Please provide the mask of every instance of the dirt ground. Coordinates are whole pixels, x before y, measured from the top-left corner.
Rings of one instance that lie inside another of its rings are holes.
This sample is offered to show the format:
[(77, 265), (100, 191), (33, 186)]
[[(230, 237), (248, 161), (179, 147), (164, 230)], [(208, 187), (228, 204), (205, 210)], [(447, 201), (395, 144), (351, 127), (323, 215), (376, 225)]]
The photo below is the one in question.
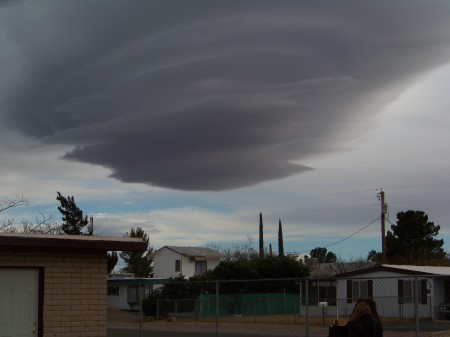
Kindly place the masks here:
[[(232, 330), (241, 329), (246, 330), (251, 329), (255, 329), (280, 330), (284, 331), (293, 329), (297, 330), (305, 326), (306, 320), (305, 316), (291, 315), (272, 315), (270, 316), (238, 316), (222, 317), (218, 320), (222, 330), (234, 329)], [(170, 319), (167, 318), (156, 321), (154, 317), (143, 316), (144, 329), (160, 328), (171, 329), (185, 329), (190, 332), (194, 327), (201, 330), (215, 323), (215, 318), (197, 320), (193, 317), (189, 318), (182, 318), (178, 317)], [(384, 329), (384, 337), (416, 337), (415, 328), (415, 322), (411, 320), (403, 320), (382, 318), (382, 322)], [(110, 326), (126, 326), (135, 325), (140, 322), (140, 316), (139, 312), (131, 312), (120, 310), (108, 309), (108, 322)], [(308, 317), (308, 324), (312, 330), (320, 331), (320, 336), (328, 336), (328, 328), (334, 321), (336, 317), (327, 316), (325, 317)], [(445, 330), (441, 331), (421, 331), (420, 337), (450, 337), (450, 330)], [(345, 325), (349, 317), (340, 317), (339, 322), (340, 325)]]

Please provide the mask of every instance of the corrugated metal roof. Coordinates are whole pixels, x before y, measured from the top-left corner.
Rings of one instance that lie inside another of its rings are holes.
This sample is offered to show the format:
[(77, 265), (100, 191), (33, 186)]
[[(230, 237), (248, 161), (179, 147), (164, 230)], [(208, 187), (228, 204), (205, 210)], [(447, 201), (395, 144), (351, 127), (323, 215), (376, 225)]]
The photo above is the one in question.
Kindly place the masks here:
[(421, 273), (425, 273), (437, 275), (450, 275), (450, 267), (440, 266), (426, 266), (404, 265), (395, 265), (383, 264), (382, 266), (384, 267), (397, 269), (416, 272)]

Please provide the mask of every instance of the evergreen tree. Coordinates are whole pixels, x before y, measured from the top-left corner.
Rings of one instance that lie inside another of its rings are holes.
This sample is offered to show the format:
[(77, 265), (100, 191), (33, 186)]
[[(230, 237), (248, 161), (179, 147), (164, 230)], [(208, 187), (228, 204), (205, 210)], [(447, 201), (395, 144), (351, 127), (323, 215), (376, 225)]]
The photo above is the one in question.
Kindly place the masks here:
[(284, 256), (284, 249), (283, 236), (281, 220), (279, 219), (278, 237), (278, 244), (279, 256)]
[(301, 262), (290, 256), (278, 257), (279, 256), (272, 257), (268, 256), (264, 258), (254, 258), (249, 260), (229, 261), (221, 261), (215, 269), (204, 274), (202, 276), (211, 278), (209, 279), (230, 280), (271, 279), (305, 277), (309, 275), (308, 268)]
[(118, 256), (117, 252), (113, 251), (107, 253), (107, 273), (109, 274), (112, 272), (118, 261)]
[(264, 248), (263, 231), (263, 224), (262, 213), (260, 213), (259, 228), (259, 255), (262, 259), (264, 256)]
[(388, 231), (386, 237), (386, 250), (388, 261), (396, 263), (426, 263), (430, 259), (441, 259), (445, 258), (445, 253), (442, 247), (444, 243), (443, 239), (439, 240), (434, 238), (439, 234), (440, 226), (428, 221), (428, 216), (422, 211), (407, 210), (409, 211), (397, 213), (397, 223), (390, 226), (392, 231)]
[(327, 249), (324, 247), (317, 247), (310, 251), (310, 257), (313, 258), (317, 258), (319, 263), (331, 263), (336, 262), (337, 258), (336, 254), (332, 252), (327, 252)]
[(88, 217), (83, 215), (83, 211), (77, 207), (73, 196), (63, 197), (60, 192), (57, 192), (57, 197), (56, 199), (60, 202), (61, 206), (58, 206), (58, 209), (63, 216), (62, 217), (63, 224), (62, 225), (62, 230), (65, 234), (74, 235), (92, 235), (92, 228), (87, 228), (87, 232), (83, 232), (83, 229), (89, 224)]
[(128, 234), (128, 231), (124, 237), (131, 238), (142, 238), (147, 244), (147, 249), (145, 252), (129, 251), (122, 251), (119, 256), (123, 259), (127, 266), (121, 270), (122, 272), (131, 273), (136, 277), (149, 277), (153, 271), (151, 266), (152, 260), (149, 256), (152, 252), (153, 248), (150, 244), (149, 237), (142, 228), (138, 227), (136, 229), (132, 228)]
[(367, 259), (367, 261), (380, 262), (381, 264), (382, 260), (382, 253), (375, 250), (371, 250), (368, 254)]

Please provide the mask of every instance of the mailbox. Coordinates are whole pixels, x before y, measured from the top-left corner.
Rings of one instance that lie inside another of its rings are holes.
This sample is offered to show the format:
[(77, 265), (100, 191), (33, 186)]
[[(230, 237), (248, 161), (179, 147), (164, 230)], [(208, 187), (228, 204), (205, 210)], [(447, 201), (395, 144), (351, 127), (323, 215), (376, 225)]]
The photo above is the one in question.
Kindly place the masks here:
[(319, 302), (319, 306), (323, 308), (327, 307), (328, 303), (326, 302)]

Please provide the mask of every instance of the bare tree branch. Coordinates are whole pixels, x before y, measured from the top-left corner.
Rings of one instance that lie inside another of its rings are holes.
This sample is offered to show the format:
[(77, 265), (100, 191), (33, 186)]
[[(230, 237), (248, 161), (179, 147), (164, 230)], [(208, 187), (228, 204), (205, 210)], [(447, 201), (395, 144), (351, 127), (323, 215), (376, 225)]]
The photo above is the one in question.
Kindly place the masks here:
[[(20, 223), (16, 223), (13, 218), (4, 218), (3, 222), (0, 226), (0, 232), (15, 233), (29, 233), (52, 234), (62, 234), (61, 226), (55, 223), (52, 215), (46, 215), (38, 209), (39, 215), (35, 220), (35, 222), (32, 222), (26, 219), (22, 219)], [(22, 206), (26, 206), (30, 205), (29, 199), (25, 198), (21, 195), (14, 198), (4, 198), (0, 203), (0, 212), (2, 212), (12, 208)]]
[(12, 199), (8, 198), (3, 198), (3, 199), (0, 203), (0, 212), (2, 212), (8, 209), (16, 207), (21, 206), (29, 205), (30, 204), (29, 200), (23, 197), (23, 195), (19, 196), (16, 196), (16, 197)]
[(37, 222), (33, 223), (25, 219), (21, 221), (22, 228), (21, 232), (28, 233), (51, 234), (62, 234), (62, 230), (61, 225), (56, 224), (54, 221), (53, 215), (46, 215), (39, 210), (40, 217), (36, 217), (36, 221)]

